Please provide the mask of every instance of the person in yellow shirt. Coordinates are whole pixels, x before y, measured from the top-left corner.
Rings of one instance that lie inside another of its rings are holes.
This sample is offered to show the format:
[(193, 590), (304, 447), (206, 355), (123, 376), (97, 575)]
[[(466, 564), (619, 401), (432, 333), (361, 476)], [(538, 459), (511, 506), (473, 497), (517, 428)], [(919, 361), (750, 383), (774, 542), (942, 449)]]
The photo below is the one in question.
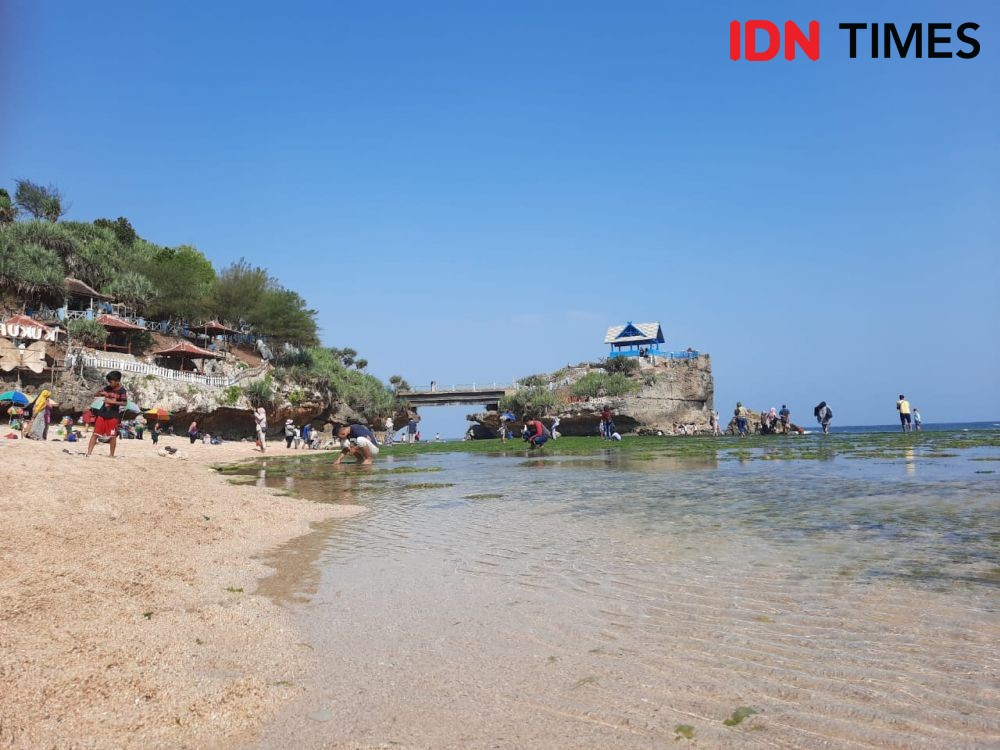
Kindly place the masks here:
[(912, 430), (911, 417), (911, 408), (909, 403), (903, 394), (900, 394), (896, 406), (900, 417), (902, 432), (908, 432)]

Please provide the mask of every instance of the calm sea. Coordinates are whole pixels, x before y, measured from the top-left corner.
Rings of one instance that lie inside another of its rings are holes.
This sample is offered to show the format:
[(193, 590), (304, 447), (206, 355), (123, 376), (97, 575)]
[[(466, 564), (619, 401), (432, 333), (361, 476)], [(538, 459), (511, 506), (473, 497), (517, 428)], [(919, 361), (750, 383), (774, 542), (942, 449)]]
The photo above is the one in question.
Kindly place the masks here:
[(516, 448), (506, 455), (444, 453), (398, 459), (385, 449), (374, 470), (331, 468), (328, 460), (262, 466), (260, 482), (290, 489), (321, 502), (360, 504), (366, 511), (351, 519), (328, 522), (267, 558), (277, 571), (259, 590), (292, 610), (309, 638), (303, 646), (315, 657), (315, 672), (296, 686), (299, 696), (261, 738), (261, 747), (642, 748), (685, 746), (689, 734), (702, 747), (996, 747), (1000, 730), (1000, 447), (992, 424), (926, 425), (925, 436), (877, 435), (878, 428), (841, 428), (841, 434), (768, 440), (641, 439), (624, 449), (609, 449), (595, 438), (592, 453), (536, 456)]
[[(922, 423), (922, 431), (933, 432), (954, 432), (984, 430), (1000, 430), (1000, 420), (995, 421), (943, 423)], [(831, 433), (864, 433), (897, 432), (902, 431), (898, 422), (893, 424), (881, 425), (837, 426), (831, 423)]]

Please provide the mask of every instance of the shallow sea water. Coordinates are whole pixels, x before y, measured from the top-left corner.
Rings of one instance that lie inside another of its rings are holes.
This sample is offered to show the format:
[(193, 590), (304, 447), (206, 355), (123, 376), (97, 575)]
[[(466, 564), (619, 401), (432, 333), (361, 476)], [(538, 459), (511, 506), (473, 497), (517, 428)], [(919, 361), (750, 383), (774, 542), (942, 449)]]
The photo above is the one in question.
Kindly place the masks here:
[[(259, 479), (324, 502), (361, 504), (367, 511), (351, 519), (328, 522), (269, 555), (276, 574), (262, 581), (258, 591), (292, 608), (303, 625), (318, 665), (295, 699), (261, 737), (260, 747), (582, 748), (739, 747), (1000, 747), (1000, 466), (995, 446), (948, 451), (904, 448), (889, 457), (860, 458), (856, 449), (810, 460), (768, 460), (767, 450), (727, 450), (692, 457), (602, 451), (595, 439), (595, 454), (566, 456), (443, 454), (396, 459), (385, 449), (374, 468), (331, 468), (329, 460), (282, 463), (282, 475)], [(756, 711), (734, 724), (734, 711)]]

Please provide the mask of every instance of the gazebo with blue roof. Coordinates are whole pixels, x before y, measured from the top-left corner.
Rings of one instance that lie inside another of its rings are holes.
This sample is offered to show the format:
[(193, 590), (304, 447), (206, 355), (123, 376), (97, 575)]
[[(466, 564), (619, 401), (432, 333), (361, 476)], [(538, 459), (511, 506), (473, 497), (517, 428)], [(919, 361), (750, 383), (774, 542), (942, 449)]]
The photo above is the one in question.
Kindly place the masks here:
[(651, 356), (660, 355), (659, 345), (665, 342), (661, 327), (659, 322), (652, 322), (635, 324), (630, 321), (623, 326), (612, 326), (607, 331), (604, 342), (612, 347), (609, 357), (637, 357), (642, 354)]

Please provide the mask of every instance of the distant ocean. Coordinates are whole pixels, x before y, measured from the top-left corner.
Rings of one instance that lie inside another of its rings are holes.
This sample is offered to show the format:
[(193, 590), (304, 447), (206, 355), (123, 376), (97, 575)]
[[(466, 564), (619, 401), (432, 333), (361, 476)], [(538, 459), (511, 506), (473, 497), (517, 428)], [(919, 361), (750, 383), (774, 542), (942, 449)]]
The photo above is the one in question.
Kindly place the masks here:
[[(935, 431), (1000, 430), (1000, 420), (994, 421), (950, 423), (931, 423), (923, 422), (922, 431)], [(877, 425), (836, 426), (831, 424), (830, 433), (867, 433), (890, 432), (900, 432), (900, 423)], [(801, 425), (807, 429), (812, 430), (817, 429), (819, 425)]]

